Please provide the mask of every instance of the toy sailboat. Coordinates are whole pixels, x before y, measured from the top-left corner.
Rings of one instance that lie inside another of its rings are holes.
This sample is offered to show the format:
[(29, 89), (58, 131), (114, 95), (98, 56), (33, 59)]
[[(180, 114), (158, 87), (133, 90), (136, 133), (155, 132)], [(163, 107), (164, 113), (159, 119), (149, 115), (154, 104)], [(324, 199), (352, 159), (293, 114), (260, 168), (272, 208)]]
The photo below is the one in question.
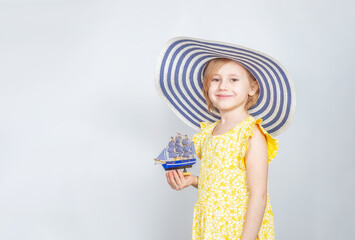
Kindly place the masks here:
[(166, 148), (165, 147), (155, 160), (155, 164), (162, 164), (163, 168), (167, 171), (175, 169), (184, 169), (183, 174), (184, 176), (192, 174), (188, 172), (187, 173), (186, 168), (191, 168), (196, 162), (195, 154), (195, 150), (193, 142), (188, 139), (187, 134), (183, 140), (179, 132), (175, 139), (172, 137)]

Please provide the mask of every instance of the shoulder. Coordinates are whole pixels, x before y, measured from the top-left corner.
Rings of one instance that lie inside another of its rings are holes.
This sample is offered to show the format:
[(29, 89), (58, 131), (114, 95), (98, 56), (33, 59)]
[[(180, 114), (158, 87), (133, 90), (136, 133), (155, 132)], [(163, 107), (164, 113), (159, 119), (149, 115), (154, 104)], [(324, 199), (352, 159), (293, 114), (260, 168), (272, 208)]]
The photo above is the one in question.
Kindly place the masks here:
[(200, 125), (200, 133), (208, 133), (212, 130), (213, 130), (218, 121), (213, 123), (207, 122), (201, 122)]
[(278, 151), (279, 145), (278, 140), (271, 136), (261, 125), (262, 119), (258, 119), (256, 120), (254, 119), (251, 130), (251, 136), (249, 140), (249, 145), (250, 151), (253, 151), (266, 152), (266, 153), (268, 157), (268, 162), (270, 163), (271, 161), (276, 155)]
[(211, 129), (213, 129), (213, 127), (214, 123), (206, 122), (201, 122), (200, 125), (200, 132), (199, 132), (195, 134), (194, 134), (193, 138), (196, 142), (199, 138), (200, 139), (204, 137), (207, 136)]
[(250, 135), (250, 139), (257, 140), (255, 141), (267, 142), (267, 136), (269, 135), (265, 129), (261, 126), (262, 120), (263, 119), (255, 119), (254, 117), (250, 117), (249, 127)]
[(212, 124), (209, 122), (200, 122), (200, 130), (202, 131), (203, 130), (210, 125)]
[(254, 147), (258, 149), (258, 148), (262, 148), (267, 149), (267, 142), (266, 137), (259, 124), (255, 124), (252, 128), (252, 134), (250, 139), (249, 140), (249, 146), (250, 148), (254, 148)]
[(267, 142), (266, 138), (258, 124), (255, 124), (252, 128), (252, 134), (249, 139), (249, 143), (247, 151), (245, 156), (246, 162), (246, 167), (250, 169), (255, 167), (256, 166), (260, 167), (263, 166), (267, 165), (268, 161), (268, 153)]
[(261, 125), (262, 120), (260, 119), (256, 119), (252, 117), (251, 116), (250, 129), (250, 134), (249, 141), (248, 152), (256, 151), (263, 152), (267, 152), (267, 141), (266, 136)]

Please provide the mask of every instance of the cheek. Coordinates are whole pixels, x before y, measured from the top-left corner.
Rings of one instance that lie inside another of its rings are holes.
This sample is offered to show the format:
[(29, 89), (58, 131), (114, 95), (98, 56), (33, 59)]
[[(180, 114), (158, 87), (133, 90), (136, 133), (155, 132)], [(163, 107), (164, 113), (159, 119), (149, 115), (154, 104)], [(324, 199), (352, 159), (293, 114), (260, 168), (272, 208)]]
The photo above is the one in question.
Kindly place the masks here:
[(215, 102), (214, 99), (214, 91), (213, 87), (209, 86), (211, 87), (208, 89), (208, 96), (209, 100), (213, 103)]
[(211, 96), (212, 96), (214, 91), (214, 87), (211, 85), (210, 84), (208, 91), (208, 95)]

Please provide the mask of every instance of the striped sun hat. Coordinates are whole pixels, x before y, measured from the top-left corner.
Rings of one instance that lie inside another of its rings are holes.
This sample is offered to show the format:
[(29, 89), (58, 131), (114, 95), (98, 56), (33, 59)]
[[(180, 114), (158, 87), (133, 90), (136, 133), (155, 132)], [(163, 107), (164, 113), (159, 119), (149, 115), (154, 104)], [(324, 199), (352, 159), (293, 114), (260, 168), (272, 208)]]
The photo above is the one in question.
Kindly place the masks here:
[(271, 135), (276, 136), (286, 130), (291, 123), (295, 108), (295, 91), (292, 80), (286, 70), (278, 61), (263, 53), (238, 45), (220, 42), (190, 38), (181, 37), (171, 39), (164, 47), (158, 61), (155, 78), (157, 91), (166, 100), (173, 111), (186, 123), (197, 130), (200, 126), (200, 122), (214, 122), (220, 119), (219, 113), (210, 114), (202, 90), (202, 78), (204, 67), (209, 60), (216, 58), (226, 58), (231, 59), (241, 64), (251, 72), (259, 83), (260, 91), (259, 97), (257, 102), (253, 107), (248, 110), (249, 114), (256, 118), (260, 118), (263, 120), (262, 125)]

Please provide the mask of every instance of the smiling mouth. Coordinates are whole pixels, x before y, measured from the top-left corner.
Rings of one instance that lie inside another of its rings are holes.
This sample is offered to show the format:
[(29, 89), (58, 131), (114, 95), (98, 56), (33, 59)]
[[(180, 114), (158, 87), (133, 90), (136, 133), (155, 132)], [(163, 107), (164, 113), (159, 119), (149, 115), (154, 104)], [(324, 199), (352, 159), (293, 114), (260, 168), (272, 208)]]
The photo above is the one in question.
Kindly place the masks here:
[(216, 95), (217, 97), (222, 98), (232, 97), (232, 95)]

